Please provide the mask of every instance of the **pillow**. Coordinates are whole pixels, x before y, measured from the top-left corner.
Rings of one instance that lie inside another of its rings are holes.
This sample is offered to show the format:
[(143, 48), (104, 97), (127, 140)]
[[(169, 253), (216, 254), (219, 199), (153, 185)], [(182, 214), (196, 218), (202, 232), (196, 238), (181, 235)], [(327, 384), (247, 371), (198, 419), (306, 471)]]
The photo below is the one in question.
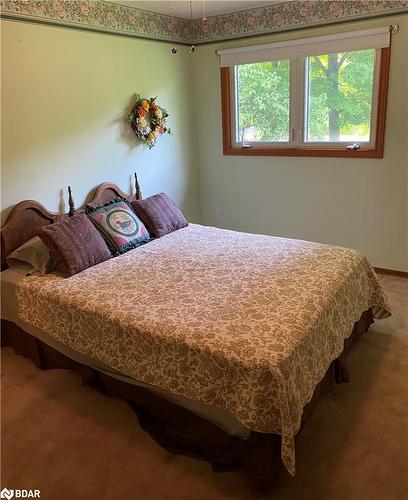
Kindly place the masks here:
[(26, 275), (37, 273), (44, 275), (55, 269), (55, 262), (51, 259), (49, 251), (47, 247), (39, 237), (35, 236), (26, 242), (11, 253), (10, 253), (6, 259), (9, 268), (15, 270), (20, 273)]
[(135, 212), (145, 224), (151, 235), (158, 238), (179, 229), (187, 226), (188, 222), (182, 213), (177, 207), (172, 199), (164, 193), (159, 193), (143, 200), (138, 200), (131, 203), (132, 207)]
[(146, 242), (151, 238), (145, 226), (142, 222), (136, 215), (127, 201), (120, 199), (116, 199), (103, 206), (95, 209), (89, 208), (87, 212), (88, 217), (98, 230), (106, 242), (113, 256), (121, 254)]
[(55, 260), (57, 270), (66, 277), (71, 276), (112, 257), (103, 239), (85, 214), (78, 214), (73, 216), (43, 227), (38, 230), (38, 235), (47, 246), (50, 252), (51, 257)]

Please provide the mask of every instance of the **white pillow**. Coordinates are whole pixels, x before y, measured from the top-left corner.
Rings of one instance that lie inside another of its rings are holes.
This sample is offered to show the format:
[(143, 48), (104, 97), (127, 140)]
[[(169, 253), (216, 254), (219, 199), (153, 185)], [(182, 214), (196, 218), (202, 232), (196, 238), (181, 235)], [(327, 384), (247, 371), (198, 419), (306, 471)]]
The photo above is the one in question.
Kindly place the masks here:
[(37, 235), (26, 242), (11, 253), (10, 253), (6, 259), (9, 268), (25, 275), (37, 274), (44, 275), (54, 270), (55, 264), (51, 258), (47, 247)]

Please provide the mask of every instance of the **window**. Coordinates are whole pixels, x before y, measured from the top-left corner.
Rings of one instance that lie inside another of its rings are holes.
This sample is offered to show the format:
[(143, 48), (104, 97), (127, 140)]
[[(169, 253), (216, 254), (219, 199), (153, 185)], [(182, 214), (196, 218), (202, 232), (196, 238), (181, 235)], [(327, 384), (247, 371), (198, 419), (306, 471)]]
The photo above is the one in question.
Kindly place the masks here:
[(273, 44), (218, 51), (221, 57), (221, 71), (224, 154), (253, 155), (326, 156), (382, 158), (383, 154), (386, 102), (388, 82), (390, 32), (388, 27)]
[(236, 109), (236, 142), (288, 142), (290, 133), (290, 60), (285, 60), (278, 61), (247, 64), (236, 66), (235, 77), (237, 102)]

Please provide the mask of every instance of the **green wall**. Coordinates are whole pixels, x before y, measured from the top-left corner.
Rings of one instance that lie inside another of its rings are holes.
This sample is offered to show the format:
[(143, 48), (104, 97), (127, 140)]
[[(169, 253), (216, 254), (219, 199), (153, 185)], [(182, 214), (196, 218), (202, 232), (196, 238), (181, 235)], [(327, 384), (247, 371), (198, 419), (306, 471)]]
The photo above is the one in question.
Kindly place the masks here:
[[(198, 137), (198, 152), (200, 172), (201, 210), (202, 223), (234, 229), (330, 243), (357, 248), (368, 256), (374, 266), (404, 270), (408, 270), (408, 224), (407, 191), (408, 165), (408, 84), (407, 80), (408, 46), (408, 15), (376, 20), (268, 36), (255, 39), (210, 44), (199, 48), (197, 57), (194, 61), (196, 126)], [(216, 49), (237, 47), (254, 43), (265, 43), (348, 30), (381, 26), (397, 22), (401, 30), (392, 37), (392, 56), (384, 159), (373, 159), (255, 157), (223, 156), (222, 151), (220, 79), (218, 58), (215, 53)], [(217, 217), (217, 208), (221, 209), (221, 218)]]
[[(2, 220), (7, 214), (11, 206), (23, 199), (33, 198), (40, 201), (48, 208), (55, 211), (66, 208), (66, 194), (60, 194), (70, 183), (78, 206), (84, 202), (87, 195), (96, 185), (104, 181), (114, 181), (125, 190), (129, 190), (129, 180), (135, 168), (139, 174), (144, 196), (165, 190), (174, 198), (192, 220), (199, 220), (199, 198), (195, 140), (189, 121), (191, 113), (191, 86), (188, 80), (190, 64), (188, 51), (181, 51), (175, 58), (171, 53), (171, 45), (163, 43), (13, 21), (1, 20), (2, 38)], [(123, 118), (135, 91), (147, 96), (158, 96), (158, 103), (170, 111), (169, 124), (175, 135), (160, 138), (155, 148), (150, 151), (138, 143)]]
[[(127, 191), (132, 172), (136, 169), (140, 175), (144, 196), (165, 190), (173, 197), (191, 220), (234, 229), (333, 243), (361, 249), (376, 266), (408, 270), (408, 214), (407, 201), (408, 179), (408, 84), (407, 80), (408, 42), (408, 15), (266, 36), (256, 39), (215, 43), (198, 47), (193, 57), (181, 48), (176, 56), (171, 56), (169, 44), (14, 21), (2, 20), (2, 221), (16, 202), (29, 198), (37, 199), (51, 210), (66, 209), (65, 187), (71, 183), (78, 206), (82, 204), (90, 190), (101, 182), (111, 179)], [(215, 49), (385, 25), (398, 22), (401, 30), (393, 36), (390, 87), (384, 160), (352, 160), (324, 158), (240, 157), (223, 156), (222, 151), (219, 64)], [(138, 144), (123, 120), (131, 96), (135, 91), (148, 96), (157, 95), (161, 105), (168, 108), (173, 136), (162, 137), (154, 150), (149, 151)], [(221, 217), (217, 217), (217, 208), (221, 209)]]

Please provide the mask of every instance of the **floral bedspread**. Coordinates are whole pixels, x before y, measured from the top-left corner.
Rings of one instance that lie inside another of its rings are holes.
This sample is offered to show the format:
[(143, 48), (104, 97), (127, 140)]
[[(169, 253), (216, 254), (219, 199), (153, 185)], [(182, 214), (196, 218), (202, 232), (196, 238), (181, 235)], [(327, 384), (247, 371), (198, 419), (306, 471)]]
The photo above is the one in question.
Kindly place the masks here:
[(350, 335), (354, 322), (371, 306), (376, 318), (389, 317), (390, 309), (376, 276), (366, 258), (355, 250), (291, 239), (249, 234), (196, 225), (192, 225), (65, 279), (53, 273), (44, 277), (29, 277), (21, 281), (16, 289), (21, 319), (41, 329), (72, 348), (141, 381), (212, 406), (227, 409), (244, 425), (255, 431), (282, 434), (282, 460), (291, 474), (295, 472), (294, 437), (300, 427), (302, 412), (330, 364), (342, 352), (344, 339)]

